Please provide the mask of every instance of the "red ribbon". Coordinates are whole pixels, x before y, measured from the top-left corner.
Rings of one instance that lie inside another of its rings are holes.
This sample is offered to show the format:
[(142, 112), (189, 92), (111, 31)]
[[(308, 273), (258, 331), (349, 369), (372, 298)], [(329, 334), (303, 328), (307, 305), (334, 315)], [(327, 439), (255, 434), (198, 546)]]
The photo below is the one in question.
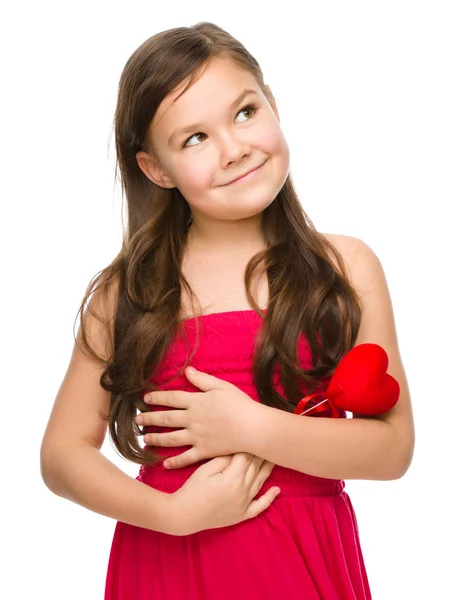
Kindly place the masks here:
[[(307, 410), (309, 411), (305, 414), (312, 416), (318, 413), (321, 413), (330, 410), (332, 418), (341, 418), (341, 413), (337, 407), (331, 402), (330, 398), (325, 398), (325, 396), (319, 392), (306, 396), (300, 400), (295, 409), (294, 414), (300, 414)], [(311, 403), (314, 404), (313, 408), (309, 408)], [(323, 402), (323, 404), (319, 403)]]

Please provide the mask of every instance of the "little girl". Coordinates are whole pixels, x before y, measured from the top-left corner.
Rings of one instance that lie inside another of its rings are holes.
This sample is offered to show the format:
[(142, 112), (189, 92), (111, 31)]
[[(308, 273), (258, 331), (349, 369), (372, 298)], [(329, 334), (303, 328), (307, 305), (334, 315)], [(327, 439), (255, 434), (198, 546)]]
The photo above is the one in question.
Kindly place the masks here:
[[(57, 397), (42, 443), (41, 460), (44, 482), (55, 493), (117, 520), (106, 580), (105, 600), (313, 600), (363, 600), (371, 597), (354, 512), (345, 489), (344, 479), (392, 480), (402, 477), (410, 465), (414, 444), (413, 420), (407, 381), (401, 361), (388, 288), (380, 262), (369, 246), (354, 237), (318, 233), (298, 201), (289, 173), (289, 150), (280, 126), (277, 107), (256, 60), (235, 38), (211, 23), (162, 31), (144, 42), (129, 59), (121, 76), (115, 120), (117, 158), (128, 211), (128, 223), (120, 254), (90, 284), (80, 309), (81, 322), (71, 361)], [(373, 419), (357, 414), (334, 419), (328, 410), (314, 417), (294, 415), (295, 404), (306, 394), (325, 389), (341, 358), (354, 346), (366, 342), (381, 344), (389, 356), (389, 373), (398, 380), (402, 392), (394, 409)], [(100, 453), (108, 426), (111, 438), (121, 456), (142, 465), (136, 480), (121, 471)]]

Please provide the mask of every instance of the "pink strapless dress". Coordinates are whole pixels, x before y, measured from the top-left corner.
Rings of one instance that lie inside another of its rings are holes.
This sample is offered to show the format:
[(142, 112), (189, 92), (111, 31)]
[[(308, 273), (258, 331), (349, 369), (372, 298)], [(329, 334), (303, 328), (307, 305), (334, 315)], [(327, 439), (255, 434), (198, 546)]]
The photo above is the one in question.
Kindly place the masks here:
[[(104, 600), (368, 600), (371, 596), (360, 545), (356, 517), (343, 481), (311, 476), (276, 465), (256, 498), (276, 484), (282, 490), (270, 507), (256, 517), (238, 524), (219, 529), (207, 530), (183, 537), (173, 536), (117, 522), (109, 559)], [(210, 314), (199, 317), (203, 330), (192, 364), (200, 370), (230, 382), (258, 401), (257, 390), (253, 384), (251, 370), (256, 334), (262, 320), (253, 310), (245, 310)], [(199, 391), (182, 375), (167, 383), (183, 364), (195, 343), (196, 327), (194, 319), (187, 319), (184, 323), (190, 347), (179, 336), (172, 344), (152, 379), (162, 389)], [(169, 493), (178, 490), (200, 464), (177, 470), (166, 470), (161, 463), (151, 467), (141, 467), (137, 479), (156, 489)], [(305, 337), (301, 336), (298, 349), (301, 364), (305, 369), (311, 367), (311, 352)], [(159, 454), (169, 456), (184, 452), (185, 448), (158, 448)], [(274, 383), (278, 393), (285, 395), (276, 368)]]

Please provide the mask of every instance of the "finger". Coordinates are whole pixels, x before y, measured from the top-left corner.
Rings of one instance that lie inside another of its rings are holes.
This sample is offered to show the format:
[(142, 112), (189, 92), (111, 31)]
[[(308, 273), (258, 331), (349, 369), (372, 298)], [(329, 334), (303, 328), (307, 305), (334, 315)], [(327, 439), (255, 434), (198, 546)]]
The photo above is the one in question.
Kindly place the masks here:
[(136, 419), (136, 423), (141, 426), (155, 426), (173, 428), (184, 428), (188, 426), (188, 418), (185, 410), (168, 410), (150, 411), (137, 415)]
[(171, 457), (162, 464), (166, 467), (164, 468), (173, 469), (183, 468), (197, 462), (202, 459), (202, 458), (196, 448), (192, 448), (174, 457)]
[(169, 407), (174, 407), (186, 409), (191, 405), (192, 397), (198, 393), (193, 393), (177, 390), (170, 390), (168, 391), (158, 391), (145, 394), (144, 398), (145, 404)]
[(245, 514), (245, 519), (249, 519), (254, 517), (261, 513), (269, 507), (275, 499), (281, 490), (277, 487), (273, 487), (259, 498), (251, 502)]
[(251, 485), (260, 469), (264, 461), (264, 459), (254, 455), (252, 455), (252, 459), (247, 469), (243, 474), (243, 479), (246, 485)]
[(254, 480), (249, 483), (250, 489), (250, 498), (254, 498), (260, 490), (271, 474), (272, 470), (275, 465), (266, 461), (265, 461), (258, 472), (255, 476)]
[(255, 456), (254, 457), (246, 472), (244, 474), (244, 481), (245, 485), (251, 486), (260, 472), (264, 464), (270, 464), (262, 458)]
[(227, 467), (227, 471), (231, 471), (233, 475), (238, 476), (243, 476), (246, 472), (253, 460), (254, 456), (253, 454), (240, 452), (233, 455), (230, 465)]
[(264, 463), (266, 462), (265, 459), (258, 456), (254, 455), (248, 470), (252, 470), (258, 472), (263, 464)]
[(210, 391), (214, 389), (224, 389), (229, 383), (211, 375), (191, 368), (191, 366), (185, 370), (185, 374), (190, 382), (194, 385), (199, 389), (205, 392)]
[(191, 434), (185, 429), (184, 429), (163, 433), (151, 433), (144, 435), (143, 441), (148, 445), (163, 447), (176, 447), (193, 445)]

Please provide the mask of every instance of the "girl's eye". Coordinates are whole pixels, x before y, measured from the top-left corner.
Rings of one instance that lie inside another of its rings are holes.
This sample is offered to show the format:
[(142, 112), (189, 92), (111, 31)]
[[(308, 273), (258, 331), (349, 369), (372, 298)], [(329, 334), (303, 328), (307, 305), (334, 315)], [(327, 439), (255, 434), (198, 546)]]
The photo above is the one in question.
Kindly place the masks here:
[[(250, 116), (242, 121), (240, 122), (244, 122), (248, 120), (253, 117), (257, 109), (254, 105), (247, 105), (238, 112), (237, 116), (242, 113), (250, 113)], [(205, 137), (205, 133), (199, 132), (194, 134), (189, 138), (186, 141), (183, 145), (183, 147), (189, 147), (198, 145), (200, 144), (189, 144), (190, 140), (194, 140), (195, 138), (202, 137), (200, 136)]]
[(251, 114), (249, 118), (245, 120), (249, 120), (255, 113), (256, 109), (254, 105), (249, 105), (240, 110), (238, 114), (248, 112), (248, 113), (250, 112)]
[(197, 144), (189, 144), (188, 142), (191, 140), (200, 136), (204, 136), (204, 134), (200, 132), (194, 134), (185, 142), (184, 147), (187, 147), (193, 145), (199, 145)]

